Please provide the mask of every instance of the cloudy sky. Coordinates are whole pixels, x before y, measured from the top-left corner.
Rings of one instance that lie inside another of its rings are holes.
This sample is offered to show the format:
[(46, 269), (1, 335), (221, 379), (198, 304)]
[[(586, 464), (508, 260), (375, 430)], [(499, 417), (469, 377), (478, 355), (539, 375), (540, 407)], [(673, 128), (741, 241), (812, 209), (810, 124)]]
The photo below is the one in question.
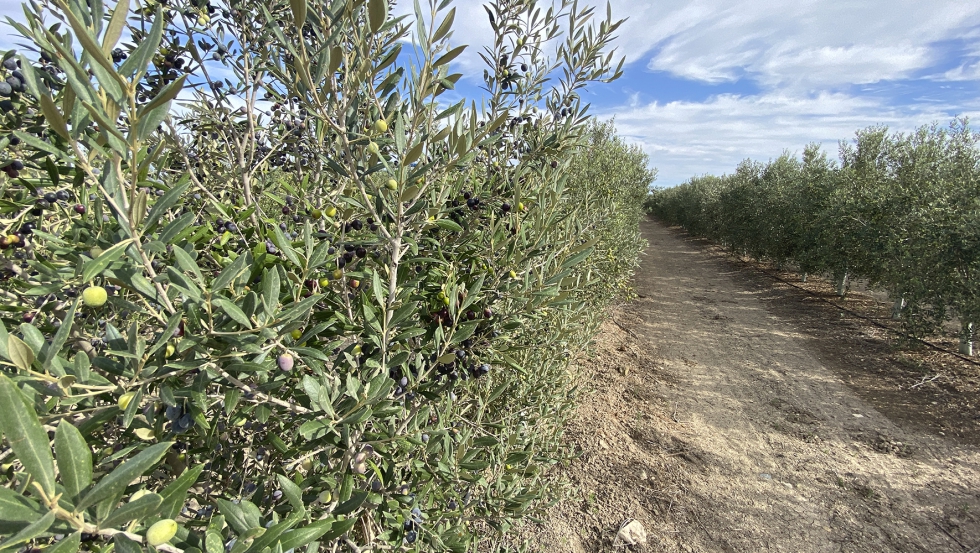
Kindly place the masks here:
[[(630, 18), (619, 30), (618, 52), (627, 59), (624, 76), (614, 83), (593, 87), (585, 94), (598, 116), (615, 119), (620, 134), (645, 150), (659, 173), (657, 186), (675, 185), (696, 174), (731, 172), (743, 158), (766, 160), (788, 150), (799, 153), (808, 142), (819, 142), (835, 153), (838, 140), (851, 138), (855, 130), (880, 123), (900, 132), (933, 122), (947, 123), (955, 115), (980, 116), (980, 3), (961, 0), (657, 0), (612, 0), (613, 16)], [(471, 57), (458, 60), (463, 67), (470, 65), (481, 42), (490, 38), (486, 15), (477, 0), (457, 0), (455, 42), (472, 44)], [(22, 17), (16, 0), (0, 0), (0, 13)], [(461, 83), (459, 93), (479, 97), (478, 80)], [(0, 48), (10, 47), (14, 37), (0, 32)], [(466, 72), (478, 76), (483, 70)]]

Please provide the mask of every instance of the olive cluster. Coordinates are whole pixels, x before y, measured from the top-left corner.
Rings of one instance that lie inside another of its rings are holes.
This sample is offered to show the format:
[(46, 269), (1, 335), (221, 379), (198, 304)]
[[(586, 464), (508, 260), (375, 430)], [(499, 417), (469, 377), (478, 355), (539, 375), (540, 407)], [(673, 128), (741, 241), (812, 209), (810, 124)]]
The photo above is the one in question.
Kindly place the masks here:
[(20, 61), (14, 57), (9, 57), (3, 60), (2, 66), (8, 76), (2, 81), (0, 81), (0, 113), (7, 113), (13, 111), (15, 107), (11, 99), (15, 97), (15, 94), (24, 92), (26, 79), (20, 69)]
[(9, 58), (3, 61), (3, 68), (10, 72), (3, 83), (0, 83), (0, 96), (9, 97), (15, 92), (20, 93), (25, 92), (26, 77), (20, 70), (20, 61), (14, 58)]
[(215, 225), (217, 233), (230, 232), (234, 233), (238, 231), (238, 225), (234, 222), (230, 220), (226, 222), (223, 218), (219, 218), (215, 221)]
[(497, 70), (498, 77), (503, 90), (509, 90), (528, 72), (528, 66), (524, 63), (518, 64), (505, 53), (500, 58)]
[[(486, 205), (480, 197), (474, 193), (469, 191), (464, 191), (461, 196), (455, 199), (446, 200), (444, 204), (448, 211), (448, 218), (465, 229), (468, 224), (467, 219), (484, 219), (479, 215)], [(434, 229), (433, 233), (439, 232)]]
[[(21, 223), (17, 231), (0, 238), (0, 250), (11, 248), (24, 248), (28, 246), (28, 238), (38, 227), (37, 221), (29, 220)], [(46, 192), (38, 190), (39, 197), (35, 202), (34, 207), (30, 209), (30, 214), (36, 217), (41, 217), (46, 209), (50, 209), (60, 202), (71, 199), (71, 193), (66, 190), (59, 190), (55, 192)], [(4, 171), (12, 178), (17, 176), (24, 167), (23, 162), (15, 161), (5, 167)], [(18, 252), (17, 257), (23, 258), (22, 252)]]
[[(0, 82), (0, 97), (7, 98), (13, 97), (15, 93), (23, 93), (27, 92), (27, 81), (25, 76), (21, 70), (22, 69), (20, 60), (9, 56), (2, 64), (3, 67), (8, 73), (4, 81)], [(58, 80), (53, 78), (63, 73), (59, 67), (53, 64), (53, 58), (48, 52), (42, 51), (39, 57), (41, 68), (45, 73), (41, 75), (46, 81), (48, 85), (55, 89), (59, 89), (62, 83)], [(11, 55), (15, 53), (11, 51)]]
[(484, 363), (478, 364), (474, 362), (468, 362), (471, 356), (471, 352), (466, 350), (471, 350), (473, 344), (471, 340), (465, 340), (462, 344), (463, 348), (455, 350), (454, 354), (457, 359), (444, 363), (439, 363), (437, 359), (433, 356), (432, 361), (435, 365), (437, 382), (440, 378), (444, 377), (451, 383), (460, 380), (466, 380), (469, 378), (478, 378), (489, 373), (491, 369), (491, 365)]
[[(400, 367), (397, 367), (389, 369), (389, 377), (396, 383), (393, 391), (394, 397), (400, 397), (405, 394), (409, 386), (409, 380)], [(411, 374), (416, 378), (418, 375), (418, 368), (413, 365), (410, 369)], [(414, 394), (412, 394), (408, 399), (414, 398)]]
[[(277, 134), (284, 136), (291, 144), (309, 128), (308, 113), (305, 108), (300, 108), (298, 98), (290, 98), (276, 100), (269, 113), (273, 129), (278, 130)], [(309, 167), (313, 158), (313, 152), (304, 144), (295, 144), (290, 148), (288, 153), (283, 150), (274, 153), (270, 157), (271, 149), (260, 140), (257, 152), (263, 157), (268, 156), (268, 165), (274, 168), (282, 168), (287, 172), (295, 172), (298, 167)]]
[(186, 410), (184, 406), (167, 406), (165, 410), (165, 416), (171, 423), (172, 431), (177, 434), (184, 433), (195, 425), (192, 415)]
[(16, 178), (19, 176), (19, 172), (25, 168), (25, 166), (23, 162), (19, 160), (14, 160), (0, 168), (10, 178)]
[(423, 515), (421, 509), (415, 506), (411, 511), (409, 519), (408, 517), (403, 524), (404, 531), (405, 531), (403, 539), (406, 544), (412, 544), (418, 539), (418, 533), (423, 521)]
[(41, 190), (37, 191), (40, 197), (35, 203), (35, 207), (32, 211), (33, 215), (38, 216), (42, 215), (43, 210), (49, 209), (59, 204), (59, 202), (66, 202), (72, 199), (72, 192), (65, 189), (61, 189), (54, 192), (45, 192)]
[(111, 56), (114, 63), (118, 64), (124, 61), (128, 58), (128, 54), (119, 48), (114, 48), (111, 53)]
[[(357, 259), (362, 259), (367, 256), (367, 249), (364, 247), (349, 243), (345, 243), (342, 247), (344, 251), (337, 259), (337, 268), (344, 268), (347, 264), (351, 263)], [(328, 254), (330, 254), (332, 250), (336, 254), (336, 249), (332, 247), (328, 250)]]
[[(45, 120), (30, 94), (26, 76), (22, 71), (21, 62), (16, 56), (16, 50), (5, 53), (0, 69), (0, 128), (8, 131), (21, 130), (43, 139), (53, 133), (43, 124)], [(61, 90), (64, 81), (58, 77), (64, 72), (52, 62), (52, 56), (42, 50), (39, 61), (40, 67), (34, 67), (34, 75), (53, 90)], [(17, 162), (4, 164), (3, 170), (10, 178), (15, 178), (23, 167)], [(11, 133), (5, 136), (7, 146), (17, 146), (22, 141)]]

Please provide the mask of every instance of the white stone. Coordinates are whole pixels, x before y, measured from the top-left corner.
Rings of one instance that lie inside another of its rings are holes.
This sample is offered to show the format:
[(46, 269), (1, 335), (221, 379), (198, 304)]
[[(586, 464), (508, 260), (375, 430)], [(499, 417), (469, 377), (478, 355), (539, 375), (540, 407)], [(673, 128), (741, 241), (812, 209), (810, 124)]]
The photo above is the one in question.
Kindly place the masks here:
[(621, 526), (617, 534), (617, 539), (628, 545), (645, 544), (647, 541), (647, 535), (645, 530), (640, 522), (636, 520), (629, 520)]

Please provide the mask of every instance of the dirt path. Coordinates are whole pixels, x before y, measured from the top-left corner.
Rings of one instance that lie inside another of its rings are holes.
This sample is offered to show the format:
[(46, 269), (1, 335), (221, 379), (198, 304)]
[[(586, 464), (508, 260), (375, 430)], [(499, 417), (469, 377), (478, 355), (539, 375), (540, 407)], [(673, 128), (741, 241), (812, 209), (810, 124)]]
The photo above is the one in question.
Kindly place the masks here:
[(861, 362), (861, 345), (835, 348), (836, 339), (818, 331), (766, 278), (747, 273), (677, 232), (647, 220), (641, 228), (650, 245), (637, 276), (639, 299), (622, 309), (603, 329), (590, 360), (581, 367), (588, 386), (569, 438), (582, 449), (582, 458), (563, 470), (584, 498), (559, 504), (547, 524), (528, 528), (538, 551), (622, 551), (613, 540), (619, 524), (630, 517), (642, 522), (648, 533), (648, 544), (629, 548), (638, 551), (937, 552), (980, 552), (980, 451), (977, 447), (894, 417), (895, 423), (874, 407), (874, 391), (856, 389), (850, 376)]

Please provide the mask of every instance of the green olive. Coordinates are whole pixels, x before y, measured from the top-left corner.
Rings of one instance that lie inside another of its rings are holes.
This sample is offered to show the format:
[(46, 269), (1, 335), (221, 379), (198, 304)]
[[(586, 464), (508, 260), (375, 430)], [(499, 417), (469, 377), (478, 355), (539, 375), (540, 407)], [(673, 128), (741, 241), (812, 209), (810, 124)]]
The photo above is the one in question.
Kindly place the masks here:
[(103, 306), (107, 300), (107, 292), (105, 288), (101, 286), (90, 286), (83, 291), (82, 298), (84, 305), (88, 307), (95, 307), (95, 308)]
[(155, 547), (168, 542), (176, 535), (178, 527), (177, 523), (171, 519), (164, 519), (153, 524), (146, 532), (146, 541), (148, 545)]

